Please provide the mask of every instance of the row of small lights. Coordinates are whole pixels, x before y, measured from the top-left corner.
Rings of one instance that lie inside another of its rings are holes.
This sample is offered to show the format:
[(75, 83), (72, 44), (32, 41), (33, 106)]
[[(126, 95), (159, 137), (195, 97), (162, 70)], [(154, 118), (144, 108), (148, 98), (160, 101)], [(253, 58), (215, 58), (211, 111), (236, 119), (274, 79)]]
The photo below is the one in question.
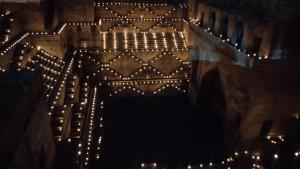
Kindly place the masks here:
[(15, 46), (18, 44), (25, 38), (30, 34), (28, 33), (23, 34), (19, 39), (18, 39), (8, 46), (7, 48), (0, 52), (0, 55), (3, 56), (5, 54)]
[[(216, 165), (225, 165), (226, 163), (230, 163), (234, 161), (234, 158), (231, 156), (226, 159), (226, 160), (219, 163), (216, 163), (210, 162), (207, 164), (202, 163), (196, 166), (188, 165), (186, 165), (186, 168), (189, 169), (201, 167), (200, 168), (208, 167), (210, 168)], [(151, 165), (154, 167), (157, 167), (158, 166), (157, 162), (153, 162)], [(146, 164), (145, 163), (141, 163), (141, 168), (147, 167), (146, 166)], [(239, 153), (237, 152), (235, 152), (235, 156), (239, 156)], [(247, 155), (248, 155), (248, 151), (244, 151), (244, 154)], [(230, 169), (230, 167), (229, 167), (226, 169)]]
[[(8, 29), (4, 30), (4, 29), (0, 31), (4, 31), (0, 33), (4, 36), (5, 36), (5, 38), (3, 42), (2, 40), (2, 44), (4, 44), (9, 41), (9, 36), (11, 32), (11, 25), (13, 24), (10, 24), (10, 27)], [(8, 18), (4, 18), (7, 20), (11, 23), (15, 20), (11, 17)], [(6, 13), (0, 15), (3, 17), (8, 16), (9, 12), (5, 12)]]
[[(155, 68), (149, 65), (145, 66), (144, 66), (140, 68), (139, 69), (128, 76), (126, 77), (120, 74), (110, 67), (106, 67), (107, 72), (108, 70), (111, 74), (112, 72), (115, 76), (119, 76), (119, 78), (126, 78), (126, 80), (131, 80), (129, 79), (133, 78), (145, 70), (151, 70), (157, 74), (161, 77), (166, 79), (170, 79), (174, 78), (173, 75), (174, 77), (176, 73), (180, 73), (179, 72), (184, 70), (184, 67), (181, 67), (177, 70), (176, 70), (168, 75), (166, 75)], [(101, 71), (104, 71), (106, 69), (104, 68), (102, 66)], [(97, 73), (100, 73), (100, 70), (97, 70)], [(96, 76), (96, 73), (93, 73), (93, 76)], [(188, 77), (188, 75), (186, 74), (183, 76)], [(105, 76), (104, 79), (105, 80), (106, 80)], [(146, 78), (149, 79), (149, 77)]]
[[(67, 25), (96, 25), (101, 23), (64, 23), (61, 27), (58, 32), (35, 32), (25, 33), (21, 38), (17, 40), (7, 48), (3, 51), (0, 54), (0, 55), (4, 55), (6, 53), (17, 44), (27, 36), (30, 34), (33, 35), (45, 35), (52, 34), (54, 35), (59, 34), (64, 30)], [(166, 16), (172, 12), (170, 11), (175, 11), (175, 8), (173, 8), (173, 9), (165, 14), (165, 16)], [(173, 27), (175, 30), (177, 29)]]
[[(5, 12), (0, 14), (1, 17), (4, 17), (10, 14), (10, 12), (9, 11), (5, 11)], [(8, 42), (9, 38), (8, 40), (8, 36), (7, 39), (6, 37), (4, 41), (2, 41), (2, 44), (6, 44), (4, 43)], [(5, 72), (5, 69), (1, 69), (0, 67), (0, 71)], [(9, 30), (9, 32), (10, 32), (10, 31)]]
[[(78, 118), (78, 120), (73, 124), (79, 124), (77, 125), (78, 127), (76, 128), (76, 125), (71, 128), (72, 129), (76, 131), (72, 133), (74, 134), (74, 133), (76, 134), (72, 136), (75, 138), (80, 138), (80, 133), (83, 122), (82, 114), (83, 108), (83, 106), (87, 104), (88, 90), (88, 83), (86, 82), (84, 82), (82, 87), (81, 88), (80, 93), (81, 91), (80, 96), (80, 105), (79, 110), (74, 116), (77, 118), (72, 118), (72, 120)], [(69, 141), (70, 140), (71, 142), (71, 139), (67, 140)]]
[[(106, 2), (94, 2), (94, 4), (92, 5), (96, 6), (111, 5), (118, 5), (125, 6), (123, 5), (127, 6), (131, 5), (132, 7), (132, 5), (137, 6), (166, 6), (169, 4), (165, 3), (134, 3), (114, 2), (106, 3), (108, 2), (104, 3)], [(187, 7), (186, 4), (179, 4), (180, 7)]]
[(21, 47), (22, 48), (18, 48), (17, 53), (14, 53), (13, 56), (14, 57), (13, 62), (17, 71), (20, 71), (21, 69), (22, 61), (25, 53), (25, 49)]
[(122, 5), (122, 6), (124, 5), (129, 6), (127, 5), (132, 5), (137, 6), (135, 5), (142, 6), (140, 5), (145, 6), (167, 6), (167, 3), (132, 3), (116, 2), (111, 2), (109, 3), (105, 2), (107, 3), (103, 2), (94, 2), (94, 6), (110, 5)]
[(92, 26), (101, 25), (101, 24), (99, 21), (98, 23), (92, 22), (67, 22), (69, 23), (65, 23), (69, 26)]
[(284, 136), (279, 135), (281, 136), (268, 136), (266, 137), (268, 141), (269, 141), (273, 144), (277, 144), (277, 141), (275, 140), (280, 140), (280, 142), (284, 142), (286, 140), (282, 137)]
[(65, 29), (68, 24), (69, 26), (69, 23), (64, 23), (64, 25), (63, 23), (57, 32), (53, 31), (55, 32), (49, 32), (45, 31), (41, 32), (29, 32), (30, 35), (60, 35), (64, 29)]
[[(104, 9), (109, 11), (111, 13), (115, 15), (116, 17), (121, 18), (125, 18), (130, 17), (131, 14), (135, 14), (136, 10), (136, 9), (143, 8), (147, 11), (148, 11), (153, 15), (155, 16), (153, 17), (160, 17), (151, 10), (145, 6), (140, 6), (139, 4), (139, 6), (134, 8), (134, 9), (130, 11), (126, 14), (124, 15), (120, 15), (116, 12), (107, 6), (105, 5), (100, 6), (105, 8)], [(167, 13), (169, 13), (168, 11)]]
[[(126, 55), (129, 56), (142, 64), (142, 65), (147, 66), (148, 64), (149, 63), (145, 62), (138, 57), (131, 53), (126, 52), (122, 52), (114, 58), (110, 60), (107, 64), (102, 64), (101, 67), (108, 67), (110, 63), (111, 64), (119, 59), (120, 59)], [(185, 65), (189, 65), (190, 68), (190, 62), (188, 61), (184, 61), (180, 58), (171, 52), (169, 51), (166, 52), (162, 52), (164, 53), (158, 55), (149, 61), (151, 63), (155, 62), (155, 61), (164, 56), (166, 56), (170, 55), (180, 62), (181, 64)], [(95, 59), (94, 59), (90, 56), (88, 56), (88, 60), (89, 59), (94, 62), (98, 65), (100, 65), (100, 62)], [(81, 55), (82, 57), (82, 54)]]
[(80, 58), (77, 59), (76, 62), (77, 69), (80, 70), (82, 66), (82, 56), (84, 55), (80, 54)]
[[(284, 142), (286, 140), (282, 137), (284, 136), (279, 135), (281, 136), (267, 136), (266, 139), (272, 144), (277, 144), (279, 139), (280, 142)], [(276, 152), (274, 155), (273, 153), (273, 158), (276, 159), (280, 158), (279, 157), (279, 156)], [(295, 157), (298, 157), (300, 153), (300, 151), (294, 153)]]
[[(138, 46), (137, 33), (133, 32), (135, 33), (131, 33), (134, 35), (134, 40), (135, 50), (150, 51), (158, 51), (159, 47), (158, 48), (157, 38), (156, 38), (158, 33), (152, 32), (153, 33), (147, 32), (143, 32), (143, 39), (144, 49), (139, 49)], [(177, 39), (176, 37), (177, 33), (175, 34), (173, 31), (172, 36), (172, 41), (175, 47), (176, 48), (168, 48), (167, 41), (167, 39), (165, 35), (165, 32), (160, 32), (161, 36), (162, 34), (162, 39), (164, 44), (164, 48), (173, 51), (179, 51)], [(102, 36), (103, 46), (103, 50), (107, 51), (107, 36), (107, 32), (101, 32)], [(128, 49), (128, 32), (123, 32), (124, 38), (124, 47), (125, 51), (131, 50), (133, 49)], [(114, 51), (118, 50), (118, 48), (117, 44), (118, 44), (116, 36), (116, 32), (113, 32), (113, 50), (108, 50), (109, 51)], [(187, 46), (185, 41), (186, 39), (183, 33), (184, 32), (179, 32), (179, 33), (181, 40), (182, 38), (183, 48), (181, 48), (182, 51), (187, 50)], [(149, 49), (149, 45), (148, 45), (150, 41), (148, 43), (147, 35), (152, 35), (152, 36), (154, 40), (154, 47), (156, 48)]]
[[(184, 36), (182, 32), (180, 32), (181, 38), (183, 38), (184, 46), (186, 48), (187, 47)], [(3, 53), (2, 55), (4, 55), (8, 50), (12, 48), (13, 46), (11, 48), (7, 48), (9, 49), (4, 51), (7, 51)], [(174, 51), (176, 50), (180, 50), (177, 48), (175, 49), (170, 49)], [(151, 50), (150, 48), (150, 51), (156, 51), (153, 49)], [(62, 27), (61, 31), (64, 27), (65, 27), (66, 26)], [(181, 49), (183, 50), (187, 50), (188, 49)], [(147, 48), (146, 51), (149, 51)], [(114, 51), (112, 50), (107, 50), (110, 51)], [(26, 36), (29, 34), (25, 34)], [(131, 50), (134, 51), (134, 49)], [(158, 51), (158, 49), (155, 50)], [(19, 42), (18, 40), (17, 42)]]
[[(66, 81), (66, 79), (71, 70), (73, 64), (74, 58), (71, 58), (70, 62), (66, 65), (66, 69), (67, 68), (65, 72), (63, 72), (63, 74), (62, 81), (60, 82), (58, 91), (55, 95), (54, 101), (51, 103), (50, 108), (52, 111), (54, 108), (54, 107), (56, 104), (59, 97), (62, 93), (61, 91)], [(49, 115), (51, 115), (51, 112), (49, 112)], [(73, 53), (76, 54), (76, 51)]]
[[(201, 25), (200, 24), (199, 25), (198, 20), (190, 18), (189, 23), (191, 23), (197, 26)], [(225, 39), (224, 40), (222, 35), (218, 35), (220, 36), (214, 36), (221, 39), (220, 40), (223, 42), (228, 42), (229, 44), (230, 40), (229, 38)], [(212, 31), (211, 32), (210, 28), (202, 28), (206, 33), (207, 31), (210, 35), (214, 35)], [(251, 56), (255, 57), (258, 55), (255, 53), (251, 54), (244, 52), (245, 54), (247, 57), (251, 57)], [(270, 57), (267, 55), (262, 56), (264, 57), (260, 56), (258, 58), (259, 60), (266, 59), (267, 59)], [(239, 52), (243, 52), (243, 51), (240, 50), (242, 49), (237, 48), (238, 44), (236, 43), (235, 42), (234, 46)]]
[(171, 52), (170, 51), (168, 52), (164, 52), (161, 54), (157, 56), (151, 60), (150, 61), (152, 64), (154, 62), (160, 58), (162, 58), (164, 56), (170, 56), (170, 55), (180, 62), (181, 64), (186, 65), (190, 65), (190, 62), (188, 61), (184, 61), (180, 58)]
[[(124, 81), (120, 82), (122, 81), (118, 82), (119, 81), (110, 82), (109, 81), (108, 86), (117, 86), (130, 85), (134, 85), (141, 84), (139, 85), (146, 84), (169, 84), (178, 83), (182, 83), (182, 80), (149, 80), (147, 81), (136, 81), (122, 82)], [(189, 82), (189, 79), (187, 79), (187, 82)]]
[[(41, 56), (43, 55), (36, 54), (30, 62), (27, 62), (34, 64), (31, 66), (37, 65), (43, 70), (42, 75), (43, 79), (46, 81), (44, 85), (47, 87), (46, 96), (49, 97), (49, 96), (52, 91), (54, 86), (57, 81), (57, 79), (60, 74), (60, 72), (63, 68), (64, 64), (62, 63), (59, 64), (48, 58)], [(34, 70), (33, 68), (27, 67), (28, 70)], [(40, 62), (42, 63), (39, 63)]]
[(156, 29), (161, 27), (160, 26), (164, 24), (168, 25), (168, 28), (170, 28), (174, 30), (175, 32), (178, 31), (180, 31), (168, 22), (166, 21), (162, 22), (164, 21), (159, 21), (161, 22), (158, 22), (146, 31), (155, 31), (155, 29), (160, 32), (160, 31)]
[[(135, 8), (127, 13), (128, 14), (123, 15), (119, 15), (118, 13), (111, 9), (106, 5), (102, 4), (101, 7), (104, 7), (105, 10), (107, 10), (115, 16), (119, 18), (125, 18), (129, 17), (132, 13), (134, 13), (136, 9), (140, 8), (144, 8), (147, 11), (151, 11), (149, 12), (155, 16), (155, 17), (159, 18), (163, 18), (169, 15), (176, 10), (176, 7), (175, 7), (169, 11), (165, 13), (166, 14), (160, 16), (156, 14), (151, 10), (148, 7), (147, 9), (147, 5), (137, 5), (139, 6)], [(182, 5), (178, 6), (181, 8), (186, 8), (186, 6)], [(100, 7), (100, 5), (97, 6)]]
[[(36, 54), (35, 57), (37, 57), (38, 60), (35, 60), (37, 61), (32, 60), (33, 64), (36, 64), (40, 61), (38, 61), (39, 60), (44, 61), (46, 62), (46, 65), (44, 66), (41, 65), (43, 70), (44, 68), (47, 72), (48, 71), (57, 75), (56, 77), (49, 77), (49, 76), (45, 74), (45, 76), (43, 73), (43, 77), (48, 79), (51, 78), (52, 78), (54, 82), (49, 86), (49, 83), (47, 86), (48, 90), (49, 89), (46, 93), (46, 97), (48, 97), (49, 98), (52, 91), (57, 82), (58, 78), (60, 74), (63, 69), (65, 62), (57, 57), (47, 52), (40, 49), (40, 47), (37, 47), (36, 50), (41, 54)], [(30, 49), (36, 49), (31, 45), (28, 44), (30, 43), (27, 43), (23, 46), (28, 47), (32, 48)], [(47, 67), (48, 64), (49, 67), (49, 64), (53, 66), (54, 68)], [(28, 69), (30, 69), (29, 67)]]
[[(98, 159), (100, 158), (100, 151), (102, 140), (102, 135), (100, 135), (98, 139), (96, 152), (98, 153), (95, 154), (95, 158)], [(99, 122), (99, 128), (103, 128), (103, 118), (101, 114), (98, 115), (100, 115)], [(100, 108), (101, 110), (105, 107), (103, 107), (104, 102), (102, 100), (101, 102)]]
[[(179, 18), (126, 18), (127, 21), (183, 21), (183, 19)], [(120, 19), (118, 18), (101, 18), (102, 21), (120, 21)]]
[[(267, 141), (268, 141), (272, 144), (276, 144), (280, 143), (285, 142), (284, 136), (280, 135), (278, 136), (268, 136), (266, 137)], [(300, 155), (300, 151), (294, 153), (295, 157), (298, 157)], [(277, 158), (279, 157), (278, 154), (274, 154), (274, 158), (278, 159)], [(297, 116), (296, 118), (298, 119)]]
[[(84, 161), (84, 165), (87, 166), (89, 161), (90, 155), (89, 153), (91, 148), (91, 144), (93, 136), (91, 135), (93, 135), (94, 125), (94, 119), (95, 109), (97, 94), (97, 87), (95, 87), (93, 91), (93, 95), (91, 109), (88, 125), (88, 132), (86, 151), (85, 151), (86, 153)], [(77, 154), (79, 155), (81, 154), (79, 150)]]
[[(34, 68), (30, 67), (36, 65), (42, 69), (42, 76), (45, 81), (44, 86), (47, 86), (46, 97), (49, 97), (52, 92), (53, 88), (55, 85), (57, 81), (57, 79), (60, 74), (60, 73), (64, 66), (64, 61), (60, 59), (59, 58), (47, 53), (47, 52), (42, 51), (38, 48), (37, 52), (32, 59), (28, 60), (26, 68), (28, 70), (34, 71)], [(28, 47), (31, 49), (35, 49), (35, 48), (27, 43), (28, 44), (24, 44), (23, 47)], [(31, 64), (33, 65), (28, 65)]]
[(80, 99), (81, 98), (82, 99), (80, 103), (82, 105), (83, 105), (87, 104), (88, 96), (88, 83), (86, 82), (84, 82), (83, 85), (81, 92), (82, 92), (81, 95)]
[(131, 89), (130, 90), (142, 95), (146, 94), (145, 93), (135, 87), (131, 86), (122, 86), (124, 87), (120, 88), (119, 89), (114, 91), (114, 93), (110, 93), (109, 96), (117, 95), (119, 93), (127, 89)]
[[(183, 67), (181, 67), (177, 70), (176, 70), (172, 73), (169, 74), (171, 75), (166, 75), (155, 68), (151, 66), (145, 66), (139, 69), (135, 73), (131, 74), (130, 78), (131, 77), (134, 77), (134, 75), (138, 75), (138, 73), (148, 69), (148, 70), (152, 70), (158, 74), (160, 76), (166, 79), (170, 79), (175, 77), (172, 76), (175, 76), (176, 73), (180, 73), (179, 72), (184, 70)], [(188, 77), (187, 73), (186, 75), (185, 73), (184, 77)], [(151, 78), (147, 76), (146, 79), (147, 79)]]
[(54, 138), (56, 138), (56, 141), (59, 142), (62, 140), (63, 125), (64, 117), (65, 112), (67, 108), (67, 105), (63, 105), (63, 107), (61, 107), (61, 109), (60, 114), (55, 114), (55, 118), (53, 115), (52, 120), (52, 121), (56, 121), (59, 125), (55, 126), (57, 125), (53, 125), (52, 127), (53, 131), (56, 131), (57, 132), (57, 129), (58, 131), (58, 133), (57, 133), (56, 134), (56, 135), (53, 133)]
[[(152, 70), (158, 74), (159, 76), (170, 79), (177, 73), (184, 70), (184, 67), (181, 66), (178, 70), (176, 70), (172, 73), (171, 74), (172, 76), (164, 74), (155, 68), (151, 66), (147, 63), (145, 63), (137, 57), (136, 56), (129, 53), (130, 56), (134, 59), (139, 62), (144, 66), (135, 72), (134, 72), (126, 78), (128, 79), (126, 80), (130, 80), (130, 76), (132, 78), (140, 72), (147, 69), (150, 70)], [(106, 67), (107, 72), (108, 71), (109, 71), (115, 75), (121, 77), (119, 78), (124, 78), (124, 76), (120, 74), (111, 68), (110, 65), (111, 64), (116, 61), (116, 60), (122, 58), (120, 57), (126, 54), (124, 53), (121, 54), (116, 57), (118, 58), (115, 58), (110, 61), (109, 60), (109, 64), (103, 64), (101, 68), (97, 70), (95, 74), (94, 72), (92, 76), (96, 76), (96, 74), (97, 73), (100, 73), (100, 71), (104, 71)], [(179, 60), (181, 64), (186, 65), (188, 65), (189, 69), (191, 67), (190, 63), (186, 61), (183, 61), (175, 55), (171, 55), (177, 59), (175, 60)], [(159, 55), (151, 60), (150, 62), (152, 63), (159, 58), (160, 58), (164, 55)], [(91, 60), (99, 65), (100, 65), (100, 62), (96, 62), (95, 58)], [(89, 59), (92, 59), (90, 58), (92, 57), (88, 56)], [(184, 76), (187, 77), (187, 74)], [(169, 53), (165, 53), (163, 54), (167, 54)], [(171, 54), (170, 52), (169, 54)]]
[(178, 86), (174, 84), (168, 85), (170, 84), (167, 84), (161, 87), (152, 93), (154, 94), (154, 95), (159, 93), (160, 92), (161, 92), (170, 87), (172, 87), (176, 89), (180, 92), (186, 93), (185, 92), (187, 91), (183, 89), (182, 89)]
[[(170, 49), (166, 48), (159, 48), (155, 49), (131, 49), (123, 50), (121, 51), (130, 52), (156, 52), (163, 51), (161, 52), (166, 51), (175, 51), (173, 52), (180, 51), (188, 51), (188, 48), (177, 49), (173, 48)], [(113, 49), (114, 50), (108, 49), (98, 49), (97, 51), (112, 53), (117, 52), (119, 51), (116, 49), (115, 50)], [(84, 50), (88, 51), (85, 49), (81, 49), (78, 51), (82, 50), (80, 51), (86, 51)]]
[[(113, 92), (115, 95), (127, 89), (128, 89), (137, 93), (138, 94), (144, 95), (146, 93), (141, 90), (131, 85), (123, 85), (123, 86), (119, 88)], [(178, 86), (174, 84), (167, 84), (165, 85), (160, 87), (154, 91), (153, 92), (154, 95), (159, 93), (160, 92), (161, 92), (169, 87), (172, 87), (184, 93), (187, 91), (183, 90)], [(114, 95), (111, 92), (110, 96)], [(120, 85), (115, 85), (118, 86), (122, 86)], [(144, 81), (145, 83), (143, 84), (146, 84), (146, 82)]]
[[(186, 167), (187, 169), (198, 168), (198, 167), (202, 168), (206, 168), (206, 167), (210, 168), (216, 165), (217, 166), (222, 166), (226, 164), (226, 163), (230, 164), (231, 162), (235, 161), (233, 157), (229, 157), (224, 161), (216, 163), (214, 163), (210, 162), (206, 164), (202, 163), (199, 165), (195, 166), (190, 165), (186, 165)], [(259, 155), (250, 155), (250, 154), (247, 150), (243, 152), (235, 152), (234, 155), (236, 157), (240, 156), (242, 153), (245, 156), (251, 157), (252, 161), (253, 159), (253, 163), (252, 165), (253, 169), (256, 168), (260, 169), (262, 166), (258, 164), (260, 160), (261, 159)], [(297, 159), (298, 158), (300, 154), (300, 151), (298, 151), (294, 153), (294, 155)], [(274, 160), (275, 160), (279, 159), (279, 155), (275, 153), (273, 156)], [(156, 167), (159, 165), (155, 162), (151, 163), (153, 164), (150, 164), (151, 166)], [(143, 168), (147, 166), (146, 165), (145, 163), (141, 163), (141, 167)], [(230, 166), (227, 166), (227, 169), (231, 169)]]
[(110, 32), (118, 28), (120, 28), (118, 27), (124, 24), (128, 24), (137, 31), (140, 32), (141, 30), (136, 26), (130, 22), (128, 21), (121, 21), (115, 25), (111, 27), (107, 30), (106, 31), (106, 32)]
[[(142, 72), (144, 70), (149, 69), (147, 70), (152, 70), (157, 73), (159, 77), (166, 79), (170, 79), (174, 78), (175, 73), (170, 73), (173, 75), (165, 75), (162, 73), (161, 73), (154, 68), (150, 66), (145, 67), (141, 68), (136, 72), (127, 77), (125, 77), (112, 69), (109, 67), (107, 67), (106, 70), (123, 80), (130, 80), (136, 75), (140, 72)], [(105, 77), (104, 75), (104, 80), (108, 80), (106, 75)], [(187, 78), (189, 76), (186, 74), (183, 76)], [(105, 68), (101, 68), (102, 72), (103, 70), (104, 72)], [(180, 71), (178, 70), (174, 71), (177, 73)], [(96, 76), (96, 73), (94, 73), (93, 76)], [(147, 79), (151, 78), (147, 76), (146, 79)], [(180, 70), (183, 70), (181, 66)], [(97, 72), (99, 72), (98, 70)]]
[[(168, 22), (166, 21), (162, 22), (164, 21), (157, 22), (155, 25), (151, 26), (148, 30), (142, 30), (136, 26), (127, 19), (128, 20), (124, 20), (118, 21), (120, 22), (115, 25), (107, 29), (105, 32), (111, 32), (118, 28), (119, 28), (120, 25), (124, 24), (128, 24), (133, 28), (137, 30), (139, 32), (147, 33), (148, 32), (153, 31), (158, 28), (159, 28), (160, 25), (167, 24), (168, 26), (169, 27), (175, 31), (175, 32), (179, 30), (176, 28)], [(75, 23), (72, 25), (76, 25), (79, 24), (77, 25), (81, 24), (80, 25), (83, 23), (79, 23), (75, 24)], [(160, 32), (159, 30), (156, 31)]]
[(66, 85), (66, 89), (68, 89), (65, 91), (69, 91), (71, 92), (66, 92), (66, 96), (68, 97), (64, 98), (68, 100), (68, 99), (73, 100), (75, 96), (75, 88), (74, 90), (75, 86), (75, 81), (77, 78), (74, 74), (72, 78), (72, 79), (68, 81), (67, 81)]
[(74, 138), (72, 139), (80, 138), (80, 132), (83, 125), (82, 126), (83, 122), (82, 113), (83, 107), (84, 106), (80, 105), (79, 110), (75, 111), (72, 116), (74, 116), (71, 119), (72, 121), (70, 135), (68, 141), (69, 142), (73, 141), (70, 139)]
[(53, 59), (56, 61), (54, 62), (65, 63), (63, 60), (58, 58), (57, 56), (53, 55), (50, 53), (46, 51), (42, 50), (40, 46), (37, 46), (36, 48), (28, 43), (24, 44), (25, 47), (31, 47), (29, 48), (34, 49), (46, 56), (50, 58), (48, 59)]

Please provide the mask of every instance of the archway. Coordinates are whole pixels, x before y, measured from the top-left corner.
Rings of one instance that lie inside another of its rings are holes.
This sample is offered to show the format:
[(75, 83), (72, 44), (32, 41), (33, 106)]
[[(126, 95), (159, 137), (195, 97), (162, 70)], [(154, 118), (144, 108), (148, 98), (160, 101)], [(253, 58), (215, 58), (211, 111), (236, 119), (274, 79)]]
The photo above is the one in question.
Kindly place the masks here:
[(241, 48), (244, 34), (244, 26), (242, 22), (240, 21), (238, 21), (235, 27), (234, 31), (232, 35), (231, 40), (232, 45), (236, 46), (237, 48)]
[(209, 18), (209, 22), (208, 25), (211, 32), (214, 32), (215, 26), (215, 20), (216, 16), (215, 12), (210, 12)]
[(223, 120), (225, 115), (224, 114), (226, 110), (225, 97), (222, 87), (221, 81), (218, 68), (214, 68), (206, 73), (201, 80), (201, 84), (199, 90), (199, 94), (197, 100), (197, 109), (199, 114), (198, 117), (200, 119), (205, 119), (206, 123), (206, 128), (213, 132), (210, 135), (210, 137), (218, 138), (217, 142), (217, 146), (212, 148), (211, 151), (215, 154), (220, 155), (215, 158), (222, 158), (221, 156), (225, 154), (226, 150), (224, 141)]
[(200, 23), (200, 27), (203, 27), (204, 25), (204, 17), (205, 15), (203, 11), (201, 14)]
[(226, 39), (227, 38), (228, 28), (228, 17), (226, 16), (224, 16), (221, 20), (219, 34), (223, 36), (221, 37)]

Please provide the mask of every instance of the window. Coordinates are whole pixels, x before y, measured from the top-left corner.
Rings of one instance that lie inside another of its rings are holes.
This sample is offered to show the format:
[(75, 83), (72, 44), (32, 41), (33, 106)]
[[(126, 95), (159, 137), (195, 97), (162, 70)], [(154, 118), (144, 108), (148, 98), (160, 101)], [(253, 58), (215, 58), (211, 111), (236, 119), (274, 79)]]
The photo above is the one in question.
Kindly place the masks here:
[(215, 12), (211, 12), (209, 16), (209, 25), (208, 25), (210, 29), (211, 32), (214, 32), (215, 24), (215, 16), (216, 16)]
[(238, 21), (236, 25), (233, 33), (231, 37), (231, 43), (232, 45), (238, 47), (236, 48), (241, 48), (243, 38), (244, 32), (244, 27), (242, 22), (240, 21)]
[(222, 35), (222, 38), (226, 39), (227, 38), (228, 28), (228, 18), (229, 17), (225, 16), (221, 19), (220, 30), (220, 35)]
[(203, 27), (204, 25), (204, 13), (202, 11), (200, 21), (200, 27)]
[(258, 136), (264, 137), (268, 135), (271, 130), (273, 124), (273, 120), (266, 120), (268, 121), (264, 121), (261, 128), (260, 133), (260, 135)]
[(255, 36), (254, 39), (252, 48), (252, 52), (258, 54), (259, 52), (262, 39), (258, 37)]

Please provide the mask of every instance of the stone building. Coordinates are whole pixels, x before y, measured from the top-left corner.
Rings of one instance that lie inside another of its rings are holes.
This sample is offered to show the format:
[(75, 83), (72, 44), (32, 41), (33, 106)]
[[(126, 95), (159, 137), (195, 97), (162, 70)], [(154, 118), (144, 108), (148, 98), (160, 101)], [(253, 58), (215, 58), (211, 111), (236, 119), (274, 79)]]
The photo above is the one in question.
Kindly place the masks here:
[(181, 168), (240, 169), (254, 168), (287, 169), (300, 169), (300, 133), (300, 64), (298, 43), (300, 23), (300, 4), (292, 0), (145, 0), (69, 0), (0, 0), (0, 77), (1, 121), (0, 168), (20, 169), (28, 168), (32, 169), (69, 168), (75, 169), (102, 168), (106, 169), (159, 168), (177, 169)]

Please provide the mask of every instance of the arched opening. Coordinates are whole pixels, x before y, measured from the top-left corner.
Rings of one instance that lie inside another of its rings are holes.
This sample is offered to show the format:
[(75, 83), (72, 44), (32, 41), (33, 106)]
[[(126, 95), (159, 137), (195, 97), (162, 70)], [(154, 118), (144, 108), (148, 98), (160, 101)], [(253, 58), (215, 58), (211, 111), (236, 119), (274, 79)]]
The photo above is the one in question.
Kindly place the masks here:
[(234, 31), (232, 35), (231, 40), (232, 45), (236, 46), (237, 48), (241, 48), (243, 39), (244, 31), (244, 26), (242, 22), (240, 21), (238, 21), (235, 27)]
[(215, 12), (211, 12), (209, 16), (209, 25), (208, 25), (211, 32), (214, 32), (215, 26), (215, 19), (216, 15)]
[(224, 16), (221, 20), (219, 34), (220, 34), (222, 38), (226, 39), (227, 38), (228, 28), (228, 17), (226, 16)]
[(200, 23), (200, 27), (203, 27), (204, 25), (204, 17), (205, 15), (203, 11), (201, 14)]
[(202, 78), (201, 83), (199, 90), (199, 95), (197, 99), (197, 108), (199, 115), (198, 119), (202, 119), (201, 123), (205, 123), (205, 128), (209, 129), (211, 133), (209, 137), (213, 137), (209, 140), (213, 141), (209, 145), (216, 145), (215, 147), (211, 147), (211, 152), (220, 156), (215, 156), (215, 158), (220, 158), (226, 151), (224, 140), (223, 120), (225, 115), (224, 115), (226, 108), (225, 100), (225, 96), (223, 91), (219, 73), (219, 69), (215, 68), (206, 73)]

